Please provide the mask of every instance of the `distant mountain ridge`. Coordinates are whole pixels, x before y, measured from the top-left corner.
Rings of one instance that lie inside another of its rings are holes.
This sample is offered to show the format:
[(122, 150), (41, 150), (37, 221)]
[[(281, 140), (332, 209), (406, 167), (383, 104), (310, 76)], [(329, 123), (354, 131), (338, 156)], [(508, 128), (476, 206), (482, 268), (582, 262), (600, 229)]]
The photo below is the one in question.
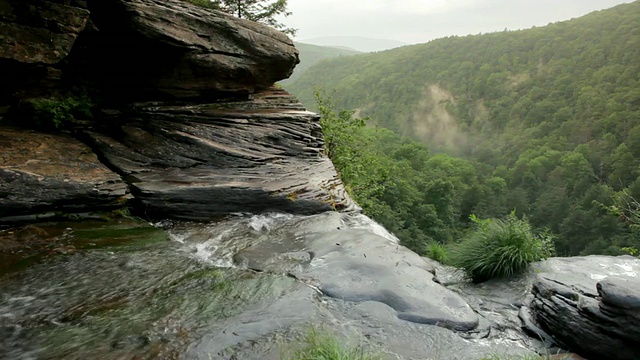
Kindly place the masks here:
[(361, 52), (371, 52), (382, 51), (404, 46), (409, 45), (410, 44), (396, 40), (384, 39), (378, 39), (354, 36), (331, 36), (327, 37), (323, 37), (300, 40), (304, 43), (322, 46), (327, 46), (337, 48), (352, 49)]
[(313, 65), (320, 61), (337, 57), (354, 55), (362, 53), (351, 49), (312, 45), (298, 42), (294, 42), (295, 45), (299, 52), (300, 63), (295, 68), (291, 76), (287, 79), (280, 81), (280, 83), (284, 85), (289, 84), (294, 81)]

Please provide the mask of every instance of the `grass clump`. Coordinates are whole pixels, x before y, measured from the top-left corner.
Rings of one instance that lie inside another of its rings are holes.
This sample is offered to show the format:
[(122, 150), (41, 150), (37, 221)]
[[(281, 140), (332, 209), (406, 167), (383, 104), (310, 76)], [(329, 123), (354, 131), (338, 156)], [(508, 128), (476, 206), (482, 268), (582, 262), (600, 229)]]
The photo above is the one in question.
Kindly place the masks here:
[(476, 284), (496, 277), (508, 277), (525, 269), (530, 263), (541, 260), (553, 255), (554, 251), (553, 240), (548, 231), (539, 236), (534, 234), (527, 219), (519, 219), (512, 213), (505, 219), (490, 219), (482, 220), (472, 216), (472, 220), (478, 227), (459, 243), (450, 248), (448, 263), (453, 266), (462, 269)]
[(352, 347), (344, 346), (335, 336), (327, 332), (312, 328), (305, 335), (300, 345), (290, 353), (281, 355), (281, 360), (380, 360), (380, 357), (365, 351), (362, 346)]
[(432, 242), (427, 245), (425, 252), (426, 256), (430, 258), (443, 264), (446, 264), (448, 260), (447, 248), (444, 245), (437, 242)]

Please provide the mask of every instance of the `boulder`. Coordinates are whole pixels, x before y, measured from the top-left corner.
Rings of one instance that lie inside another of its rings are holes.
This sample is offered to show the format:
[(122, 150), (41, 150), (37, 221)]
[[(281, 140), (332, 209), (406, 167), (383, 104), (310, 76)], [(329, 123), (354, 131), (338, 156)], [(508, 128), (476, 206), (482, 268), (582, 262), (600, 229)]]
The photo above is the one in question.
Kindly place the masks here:
[(55, 217), (62, 213), (83, 213), (94, 211), (110, 210), (118, 206), (118, 201), (127, 193), (127, 187), (118, 175), (112, 172), (99, 162), (95, 154), (84, 144), (66, 135), (57, 135), (0, 127), (0, 225), (24, 221), (42, 220)]
[(273, 88), (253, 95), (250, 100), (221, 102), (196, 105), (164, 105), (155, 103), (134, 105), (128, 112), (114, 111), (110, 118), (104, 119), (108, 126), (85, 133), (98, 153), (130, 183), (132, 191), (145, 215), (154, 218), (172, 218), (192, 220), (208, 220), (216, 216), (237, 212), (282, 211), (292, 213), (311, 214), (333, 209), (355, 208), (339, 179), (331, 162), (323, 153), (323, 142), (318, 115), (305, 110), (296, 99), (282, 90)]
[(634, 279), (615, 277), (611, 277), (600, 281), (597, 285), (597, 290), (603, 304), (603, 306), (608, 306), (616, 308), (631, 310), (640, 310), (640, 282)]
[(289, 77), (299, 60), (297, 51), (292, 42), (285, 34), (265, 25), (234, 17), (224, 13), (196, 6), (182, 0), (95, 0), (89, 2), (92, 18), (99, 30), (99, 35), (86, 50), (85, 58), (92, 58), (87, 73), (99, 75), (100, 82), (111, 90), (112, 95), (119, 95), (126, 98), (171, 99), (197, 98), (210, 100), (225, 94), (247, 94), (272, 86), (276, 81)]
[(640, 305), (640, 259), (629, 257), (587, 256), (589, 257), (559, 258), (550, 259), (536, 265), (538, 274), (533, 284), (534, 299), (529, 306), (534, 318), (543, 329), (555, 338), (557, 342), (589, 359), (613, 359), (626, 360), (637, 359), (640, 354), (640, 316), (638, 312)]

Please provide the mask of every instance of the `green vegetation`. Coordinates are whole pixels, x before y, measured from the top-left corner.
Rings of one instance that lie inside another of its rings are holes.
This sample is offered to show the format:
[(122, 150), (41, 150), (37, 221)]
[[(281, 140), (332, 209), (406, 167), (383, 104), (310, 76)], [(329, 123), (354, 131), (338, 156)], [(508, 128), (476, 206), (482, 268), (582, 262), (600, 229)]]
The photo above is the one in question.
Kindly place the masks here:
[(426, 256), (441, 263), (445, 263), (445, 264), (449, 262), (449, 257), (447, 248), (442, 244), (435, 242), (433, 242), (429, 244), (428, 243), (425, 253)]
[(278, 17), (283, 16), (285, 17), (291, 15), (291, 12), (287, 11), (287, 0), (196, 0), (186, 0), (192, 4), (225, 12), (233, 15), (237, 17), (263, 23), (291, 35), (295, 35), (296, 29), (288, 28), (283, 24), (278, 21)]
[[(638, 211), (628, 199), (640, 199), (640, 2), (633, 2), (573, 20), (533, 29), (462, 37), (452, 37), (378, 53), (336, 58), (319, 62), (286, 87), (312, 108), (314, 86), (333, 90), (334, 109), (352, 109), (371, 126), (348, 130), (330, 152), (343, 178), (367, 213), (397, 234), (406, 246), (423, 253), (431, 243), (450, 244), (463, 236), (473, 225), (468, 219), (472, 213), (481, 218), (504, 218), (514, 209), (519, 218), (526, 215), (535, 233), (548, 228), (555, 238), (558, 255), (624, 254), (626, 249), (640, 249), (640, 237), (633, 227), (637, 225)], [(334, 135), (328, 133), (329, 146)], [(346, 145), (350, 150), (335, 150)]]
[(312, 328), (306, 334), (299, 347), (293, 350), (292, 353), (281, 354), (281, 360), (376, 360), (381, 358), (375, 355), (365, 351), (362, 347), (348, 347), (343, 345), (335, 336), (324, 331)]
[(474, 167), (469, 161), (442, 154), (432, 155), (425, 146), (408, 138), (400, 136), (387, 129), (366, 126), (367, 119), (355, 118), (353, 111), (337, 110), (331, 98), (318, 92), (318, 103), (325, 140), (325, 148), (351, 195), (363, 207), (363, 211), (398, 236), (404, 245), (421, 254), (427, 253), (429, 244), (448, 244), (461, 237), (469, 226), (468, 221), (471, 214), (488, 207), (485, 201), (498, 199), (505, 186), (499, 179), (478, 176)]
[(71, 121), (79, 117), (90, 118), (92, 117), (93, 102), (85, 91), (76, 91), (76, 93), (71, 93), (65, 96), (55, 97), (28, 99), (27, 111), (32, 113), (31, 119), (38, 128), (61, 128), (69, 125)]
[(525, 269), (530, 263), (544, 259), (553, 254), (553, 240), (547, 236), (535, 236), (526, 219), (518, 219), (513, 212), (505, 220), (499, 219), (482, 220), (471, 217), (477, 228), (471, 232), (459, 243), (452, 246), (449, 253), (449, 264), (461, 269), (475, 282), (481, 282), (498, 277), (509, 277)]

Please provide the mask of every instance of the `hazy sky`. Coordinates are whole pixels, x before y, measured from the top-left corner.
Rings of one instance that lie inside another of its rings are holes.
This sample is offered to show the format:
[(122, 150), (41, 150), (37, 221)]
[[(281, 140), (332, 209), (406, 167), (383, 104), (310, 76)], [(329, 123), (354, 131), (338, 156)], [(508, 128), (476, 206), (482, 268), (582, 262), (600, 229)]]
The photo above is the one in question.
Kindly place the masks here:
[(630, 0), (288, 0), (289, 9), (294, 14), (283, 20), (286, 25), (298, 29), (296, 40), (301, 40), (327, 36), (360, 36), (372, 38), (389, 39), (410, 43), (419, 43), (450, 35), (464, 35), (500, 31), (506, 28), (511, 30), (545, 25), (551, 22), (566, 20), (623, 3), (633, 2)]

